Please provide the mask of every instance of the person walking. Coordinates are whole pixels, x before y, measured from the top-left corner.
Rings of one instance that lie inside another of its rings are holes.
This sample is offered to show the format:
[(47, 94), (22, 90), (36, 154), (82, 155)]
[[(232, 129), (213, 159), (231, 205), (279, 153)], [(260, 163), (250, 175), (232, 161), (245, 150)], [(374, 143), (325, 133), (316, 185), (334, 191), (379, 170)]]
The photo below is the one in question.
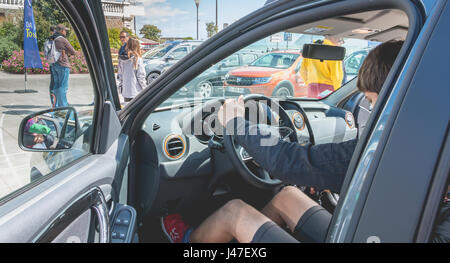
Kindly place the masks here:
[(54, 35), (54, 41), (56, 49), (60, 54), (58, 61), (52, 65), (52, 74), (54, 83), (53, 90), (56, 100), (55, 107), (65, 107), (69, 105), (67, 99), (67, 94), (69, 81), (70, 69), (70, 64), (68, 56), (75, 55), (75, 50), (66, 38), (66, 34), (69, 29), (61, 24), (56, 25), (56, 32)]
[[(129, 33), (126, 31), (121, 31), (120, 34), (120, 40), (122, 44), (122, 45), (118, 52), (118, 68), (119, 68), (122, 61), (126, 60), (129, 58), (126, 50), (127, 43), (129, 39)], [(116, 79), (117, 79), (117, 82), (116, 83), (120, 94), (122, 93), (121, 80), (121, 76), (118, 72)]]
[(129, 33), (126, 31), (121, 31), (120, 34), (120, 40), (122, 44), (121, 48), (120, 48), (118, 53), (119, 57), (121, 56), (125, 56), (127, 59), (128, 57), (126, 49), (127, 43), (129, 39)]
[[(307, 98), (317, 98), (319, 99), (325, 97), (329, 94), (340, 88), (344, 78), (343, 65), (342, 61), (321, 60), (304, 58), (300, 70), (300, 74), (307, 87)], [(331, 36), (327, 36), (324, 40), (316, 43), (326, 45), (338, 46), (342, 45), (342, 39)]]
[(142, 91), (146, 86), (145, 71), (145, 67), (141, 56), (140, 43), (136, 38), (130, 38), (126, 44), (126, 48), (128, 59), (122, 60), (119, 64), (118, 75), (122, 77), (119, 78), (119, 87), (121, 87), (121, 92), (125, 102), (126, 103), (130, 101)]
[[(53, 65), (52, 63), (49, 64), (50, 76), (50, 84), (49, 89), (50, 101), (53, 109), (54, 107), (55, 109), (56, 98), (55, 100), (55, 95), (53, 90), (54, 86), (54, 78), (52, 69)], [(50, 28), (50, 32), (51, 34), (48, 40), (47, 41), (54, 41), (56, 30), (56, 26), (54, 25), (53, 24)], [(48, 44), (48, 42), (44, 45), (47, 46)], [(47, 50), (46, 53), (48, 52)]]

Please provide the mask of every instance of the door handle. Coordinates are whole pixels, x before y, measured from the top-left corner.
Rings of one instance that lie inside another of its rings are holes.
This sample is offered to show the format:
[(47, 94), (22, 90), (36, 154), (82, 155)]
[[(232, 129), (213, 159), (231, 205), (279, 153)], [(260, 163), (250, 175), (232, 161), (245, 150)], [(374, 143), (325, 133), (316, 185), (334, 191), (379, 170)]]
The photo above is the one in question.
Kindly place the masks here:
[(82, 214), (88, 210), (91, 210), (97, 216), (99, 227), (99, 243), (109, 243), (111, 239), (110, 231), (109, 214), (107, 203), (102, 192), (99, 187), (94, 187), (83, 194), (77, 199), (70, 204), (49, 224), (31, 241), (39, 243), (46, 243), (51, 242), (67, 227)]
[(94, 194), (94, 198), (98, 198), (97, 199), (92, 207), (97, 217), (99, 226), (99, 243), (109, 243), (110, 241), (110, 233), (109, 214), (108, 207), (105, 199), (102, 192), (101, 191), (97, 189)]

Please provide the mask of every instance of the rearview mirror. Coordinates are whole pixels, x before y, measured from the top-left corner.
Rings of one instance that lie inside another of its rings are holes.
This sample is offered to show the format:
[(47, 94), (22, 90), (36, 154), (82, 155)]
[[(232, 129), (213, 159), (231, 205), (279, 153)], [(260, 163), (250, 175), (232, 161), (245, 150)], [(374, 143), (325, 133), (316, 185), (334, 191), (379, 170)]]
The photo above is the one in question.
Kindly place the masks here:
[(323, 60), (342, 61), (345, 57), (346, 50), (344, 47), (319, 44), (305, 44), (303, 47), (302, 54), (303, 58), (316, 59)]
[(29, 115), (22, 120), (19, 130), (19, 145), (22, 150), (39, 152), (60, 151), (68, 150), (72, 147), (80, 132), (79, 124), (75, 108), (70, 107), (63, 107), (39, 112)]

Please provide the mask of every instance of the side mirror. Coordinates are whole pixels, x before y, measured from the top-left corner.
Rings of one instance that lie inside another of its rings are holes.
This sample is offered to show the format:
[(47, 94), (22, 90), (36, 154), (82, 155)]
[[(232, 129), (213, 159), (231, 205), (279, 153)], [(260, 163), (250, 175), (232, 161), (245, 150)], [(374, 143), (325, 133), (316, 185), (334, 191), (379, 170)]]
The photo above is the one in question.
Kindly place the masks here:
[(319, 44), (305, 44), (303, 47), (302, 54), (303, 58), (315, 59), (324, 60), (340, 61), (344, 60), (345, 56), (346, 50), (344, 47)]
[(19, 146), (23, 151), (46, 152), (62, 151), (71, 149), (75, 141), (79, 136), (81, 132), (79, 125), (77, 114), (75, 109), (71, 107), (63, 107), (39, 112), (29, 115), (23, 119), (20, 125), (18, 138), (19, 142)]
[(174, 56), (170, 55), (168, 56), (167, 56), (165, 60), (167, 61), (167, 62), (171, 60), (175, 60)]

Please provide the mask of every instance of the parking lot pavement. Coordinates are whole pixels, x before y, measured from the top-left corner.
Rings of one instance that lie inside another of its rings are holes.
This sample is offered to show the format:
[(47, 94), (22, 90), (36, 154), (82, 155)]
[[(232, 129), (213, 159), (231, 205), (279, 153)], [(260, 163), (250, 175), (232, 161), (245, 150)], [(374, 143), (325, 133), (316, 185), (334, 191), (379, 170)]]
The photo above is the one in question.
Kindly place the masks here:
[[(8, 74), (0, 71), (0, 198), (13, 191), (24, 186), (30, 182), (30, 161), (33, 155), (42, 155), (42, 153), (32, 153), (21, 150), (18, 145), (18, 131), (20, 123), (24, 117), (34, 112), (45, 110), (51, 108), (49, 92), (50, 75), (28, 75), (28, 89), (37, 91), (37, 93), (16, 93), (15, 90), (23, 90), (25, 86), (24, 78), (24, 74)], [(94, 96), (91, 79), (89, 74), (71, 74), (69, 80), (69, 87), (67, 96), (69, 104), (76, 108), (77, 112), (94, 107), (90, 105), (94, 100)]]

